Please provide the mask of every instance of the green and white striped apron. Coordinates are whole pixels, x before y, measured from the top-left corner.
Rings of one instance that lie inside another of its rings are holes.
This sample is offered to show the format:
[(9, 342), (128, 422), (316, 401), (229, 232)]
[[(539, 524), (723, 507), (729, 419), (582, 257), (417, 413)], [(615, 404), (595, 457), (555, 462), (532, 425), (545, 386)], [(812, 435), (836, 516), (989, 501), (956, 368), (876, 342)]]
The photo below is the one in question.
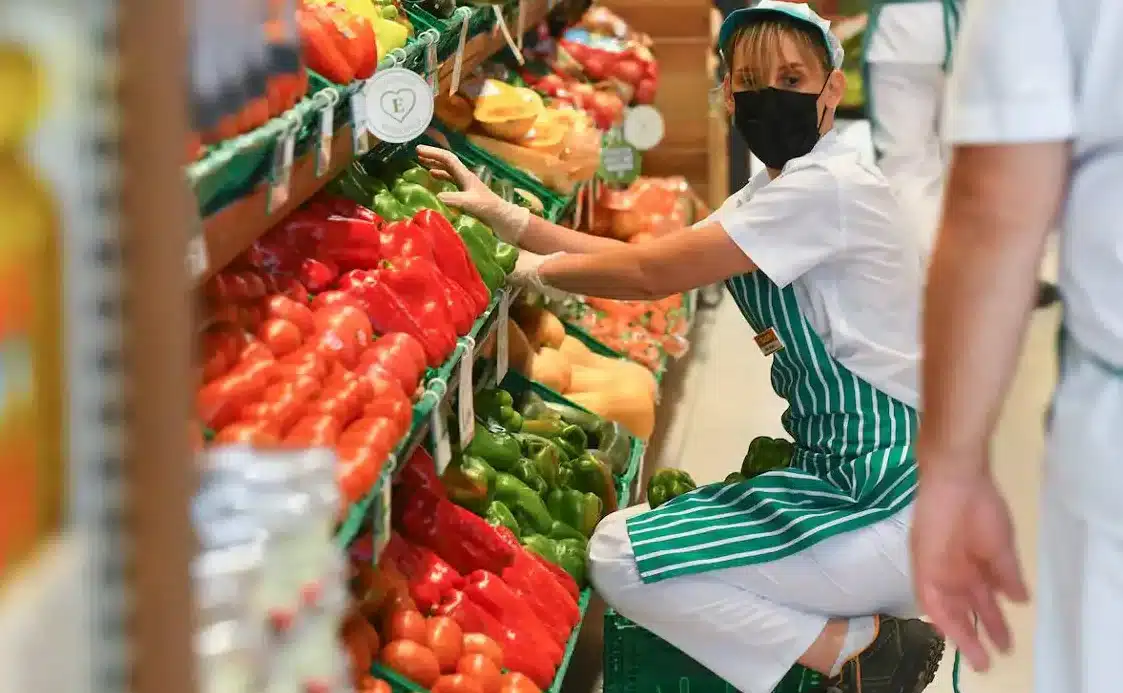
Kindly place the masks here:
[(784, 346), (773, 355), (771, 378), (776, 393), (790, 404), (781, 421), (796, 445), (792, 465), (740, 483), (706, 485), (628, 520), (627, 527), (641, 579), (648, 583), (685, 575), (776, 560), (796, 553), (830, 537), (867, 526), (894, 515), (913, 501), (917, 480), (914, 445), (919, 424), (916, 410), (876, 389), (833, 358), (800, 311), (792, 285), (781, 290), (761, 271), (729, 279), (726, 285), (753, 330), (759, 335), (772, 328)]
[[(923, 2), (929, 2), (933, 0), (871, 0), (870, 8), (867, 15), (867, 23), (863, 38), (863, 51), (861, 63), (862, 87), (866, 117), (872, 121), (875, 113), (873, 105), (872, 84), (869, 62), (866, 58), (868, 47), (878, 27), (881, 10), (888, 4), (905, 4)], [(944, 71), (949, 72), (952, 65), (954, 44), (959, 30), (962, 0), (939, 0), (943, 8), (943, 24), (945, 44)], [(881, 153), (875, 150), (875, 156), (880, 160)]]

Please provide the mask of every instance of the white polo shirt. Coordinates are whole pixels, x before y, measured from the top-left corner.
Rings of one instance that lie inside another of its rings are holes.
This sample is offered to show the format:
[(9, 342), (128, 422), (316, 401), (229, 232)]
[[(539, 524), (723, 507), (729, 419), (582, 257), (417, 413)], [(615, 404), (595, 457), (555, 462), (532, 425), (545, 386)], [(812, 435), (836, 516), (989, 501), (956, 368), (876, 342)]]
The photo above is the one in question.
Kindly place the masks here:
[(918, 2), (881, 2), (873, 26), (866, 29), (871, 32), (864, 53), (865, 60), (870, 63), (897, 63), (929, 65), (943, 65), (948, 56), (944, 3), (940, 0), (931, 0)]
[(1068, 194), (1061, 218), (1061, 261), (1060, 288), (1065, 304), (1066, 327), (1081, 345), (1106, 362), (1123, 367), (1123, 0), (981, 0), (968, 4), (957, 52), (957, 62), (950, 88), (945, 134), (952, 144), (997, 144), (1072, 140), (1073, 148)]
[(702, 223), (719, 222), (744, 253), (780, 288), (792, 285), (801, 311), (832, 357), (879, 390), (911, 406), (918, 407), (919, 325), (922, 271), (921, 252), (916, 239), (900, 221), (899, 207), (883, 175), (860, 149), (830, 131), (806, 156), (791, 160), (774, 181), (763, 170)]

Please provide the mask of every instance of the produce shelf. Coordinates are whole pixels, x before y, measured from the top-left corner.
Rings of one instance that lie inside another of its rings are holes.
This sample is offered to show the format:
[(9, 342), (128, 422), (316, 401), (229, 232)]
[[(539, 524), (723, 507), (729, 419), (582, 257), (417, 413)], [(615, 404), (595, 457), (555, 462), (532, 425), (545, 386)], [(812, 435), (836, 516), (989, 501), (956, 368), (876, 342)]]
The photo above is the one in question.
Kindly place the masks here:
[(410, 430), (387, 459), (373, 488), (360, 500), (351, 506), (336, 533), (335, 540), (337, 545), (346, 547), (367, 527), (372, 507), (388, 486), (393, 483), (394, 476), (401, 467), (400, 463), (407, 461), (428, 433), (433, 410), (442, 404), (449, 395), (457, 390), (462, 360), (468, 350), (468, 337), (479, 346), (496, 333), (499, 322), (500, 307), (503, 300), (513, 300), (519, 289), (505, 288), (495, 293), (489, 306), (477, 320), (467, 338), (461, 338), (452, 354), (439, 369), (432, 370), (427, 374), (424, 391), (413, 405), (413, 422)]
[[(307, 145), (316, 137), (300, 137), (293, 166), (288, 200), (270, 212), (267, 207), (268, 181), (257, 184), (251, 191), (204, 218), (202, 222), (202, 243), (205, 247), (204, 261), (197, 261), (193, 267), (197, 283), (205, 280), (225, 266), (286, 215), (305, 202), (354, 160), (350, 119), (339, 118), (340, 112), (349, 112), (345, 97), (356, 90), (352, 87), (336, 87), (341, 105), (337, 107), (330, 168), (321, 177), (316, 174), (316, 147)], [(250, 154), (253, 149), (259, 158), (257, 170), (271, 159), (275, 142), (288, 121), (300, 120), (317, 109), (317, 93), (259, 130), (236, 139), (247, 149), (227, 146), (216, 148), (208, 157), (188, 167), (187, 178), (194, 184), (225, 166), (233, 166), (241, 154)], [(466, 42), (462, 57), (461, 74), (466, 76), (484, 61), (508, 46), (501, 32), (492, 28), (476, 35)], [(553, 0), (523, 0), (525, 27), (533, 27), (544, 19), (554, 4)], [(441, 89), (447, 89), (454, 72), (456, 56), (442, 62), (437, 72)], [(410, 68), (421, 41), (409, 45), (413, 52), (401, 52), (395, 63)], [(473, 9), (474, 13), (492, 13), (490, 6)]]

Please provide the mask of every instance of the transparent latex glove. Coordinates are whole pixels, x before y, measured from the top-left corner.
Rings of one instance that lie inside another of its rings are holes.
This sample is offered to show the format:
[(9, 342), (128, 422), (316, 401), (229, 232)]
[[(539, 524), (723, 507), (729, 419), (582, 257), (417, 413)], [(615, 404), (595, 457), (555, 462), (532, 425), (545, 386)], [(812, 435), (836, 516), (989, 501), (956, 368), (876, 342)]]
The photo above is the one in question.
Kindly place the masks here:
[(540, 275), (540, 268), (545, 262), (565, 254), (564, 252), (559, 252), (548, 255), (538, 255), (525, 251), (520, 251), (515, 269), (508, 276), (508, 282), (513, 285), (534, 291), (552, 300), (563, 300), (568, 294), (545, 283)]
[(441, 193), (438, 197), (444, 204), (457, 208), (489, 225), (498, 237), (506, 243), (517, 245), (529, 222), (530, 210), (508, 202), (497, 195), (464, 165), (452, 151), (423, 145), (417, 147), (418, 162), (426, 167), (435, 178), (452, 181), (460, 188), (460, 192)]

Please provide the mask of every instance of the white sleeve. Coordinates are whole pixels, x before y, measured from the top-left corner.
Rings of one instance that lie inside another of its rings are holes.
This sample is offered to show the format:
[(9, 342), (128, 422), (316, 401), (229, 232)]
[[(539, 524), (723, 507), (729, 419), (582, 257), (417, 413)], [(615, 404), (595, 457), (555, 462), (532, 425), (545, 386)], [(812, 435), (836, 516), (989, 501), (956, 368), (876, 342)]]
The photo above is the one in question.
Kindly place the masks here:
[(836, 176), (822, 166), (813, 165), (786, 173), (757, 190), (750, 199), (739, 205), (725, 205), (709, 218), (719, 223), (746, 256), (778, 286), (785, 287), (814, 267), (822, 263), (844, 247), (842, 227), (840, 186)]
[(998, 144), (1065, 140), (1073, 137), (1075, 124), (1075, 85), (1073, 65), (1074, 58), (1068, 44), (1060, 3), (1076, 0), (980, 0), (966, 3), (964, 22), (956, 48), (944, 129), (945, 138), (952, 144)]

